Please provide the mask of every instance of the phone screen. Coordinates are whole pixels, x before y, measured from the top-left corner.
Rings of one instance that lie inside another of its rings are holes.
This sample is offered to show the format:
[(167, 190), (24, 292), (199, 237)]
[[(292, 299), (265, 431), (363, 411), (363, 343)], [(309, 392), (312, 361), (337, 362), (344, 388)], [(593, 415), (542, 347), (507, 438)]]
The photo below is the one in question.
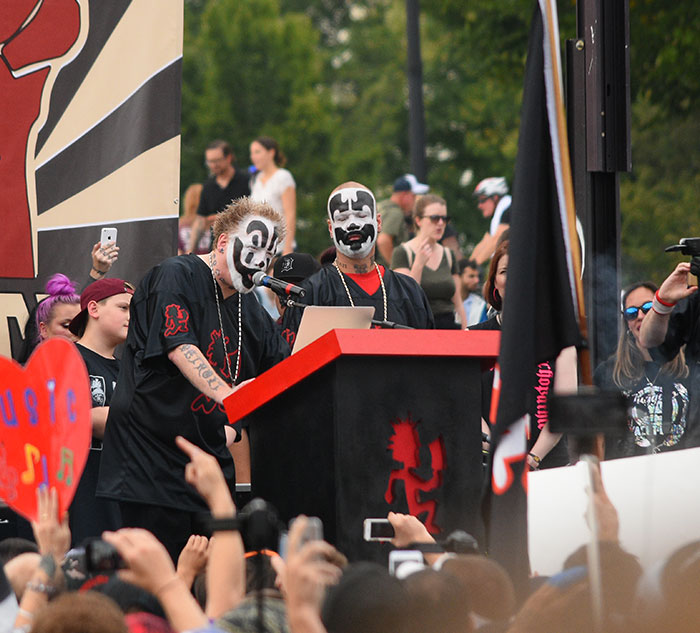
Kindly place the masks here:
[(386, 519), (377, 518), (373, 519), (369, 518), (364, 520), (364, 536), (365, 540), (380, 540), (387, 541), (395, 538), (394, 529), (390, 522)]

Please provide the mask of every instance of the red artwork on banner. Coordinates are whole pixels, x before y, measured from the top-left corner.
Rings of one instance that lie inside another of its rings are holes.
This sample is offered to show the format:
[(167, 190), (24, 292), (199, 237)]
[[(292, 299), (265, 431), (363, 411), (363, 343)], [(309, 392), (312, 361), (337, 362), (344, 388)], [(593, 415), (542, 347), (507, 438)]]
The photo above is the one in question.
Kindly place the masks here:
[(40, 4), (35, 0), (14, 0), (0, 3), (0, 179), (3, 191), (0, 207), (3, 218), (11, 218), (0, 234), (0, 277), (19, 277), (30, 278), (34, 276), (31, 220), (29, 191), (33, 189), (35, 137), (36, 130), (32, 129), (46, 107), (43, 93), (53, 64), (58, 62), (76, 43), (81, 29), (80, 6), (75, 0), (44, 0)]
[(442, 484), (443, 471), (445, 467), (445, 453), (442, 437), (438, 437), (428, 445), (432, 475), (428, 477), (421, 477), (417, 470), (424, 467), (420, 459), (420, 453), (421, 445), (416, 423), (409, 418), (404, 420), (398, 419), (392, 424), (394, 432), (390, 439), (389, 448), (395, 461), (401, 463), (401, 467), (392, 471), (385, 494), (386, 503), (392, 504), (395, 499), (394, 485), (399, 481), (403, 481), (409, 512), (413, 517), (427, 511), (427, 516), (424, 523), (429, 532), (433, 534), (438, 533), (441, 529), (435, 524), (436, 500), (421, 500), (421, 494), (437, 490)]
[(9, 359), (0, 356), (0, 496), (11, 508), (31, 520), (37, 520), (36, 487), (44, 485), (57, 488), (60, 514), (67, 510), (73, 497), (86, 462), (91, 440), (91, 399), (87, 372), (83, 360), (74, 345), (65, 339), (58, 337), (42, 343), (33, 354), (25, 368)]

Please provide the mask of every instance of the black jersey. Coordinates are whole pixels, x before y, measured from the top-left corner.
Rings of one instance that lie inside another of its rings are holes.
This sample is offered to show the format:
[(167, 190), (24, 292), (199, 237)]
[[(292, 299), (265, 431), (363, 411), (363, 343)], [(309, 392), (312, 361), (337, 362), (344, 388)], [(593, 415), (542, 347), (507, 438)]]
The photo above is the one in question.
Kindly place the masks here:
[(191, 344), (199, 348), (220, 376), (230, 383), (214, 292), (218, 293), (224, 334), (232, 373), (234, 373), (238, 354), (238, 301), (242, 302), (242, 347), (238, 382), (255, 377), (284, 358), (290, 350), (277, 334), (272, 320), (252, 294), (236, 294), (224, 300), (207, 264), (195, 254), (168, 259), (148, 272), (137, 289), (131, 303), (131, 320), (123, 357), (120, 378), (112, 400), (105, 438), (98, 490), (99, 495), (127, 502), (148, 503), (194, 512), (207, 506), (183, 477), (188, 458), (175, 446), (174, 437), (181, 435), (218, 459), (233, 493), (235, 482), (234, 464), (226, 446), (224, 428), (227, 418), (223, 407), (204, 395), (191, 384), (168, 358), (168, 352), (182, 344)]
[[(418, 329), (432, 329), (434, 325), (433, 316), (426, 297), (420, 286), (410, 277), (385, 269), (383, 279), (387, 297), (387, 320)], [(324, 306), (350, 306), (351, 304), (337, 270), (332, 266), (327, 266), (299, 284), (307, 291), (303, 301), (306, 305)], [(348, 275), (343, 275), (354, 306), (373, 306), (375, 310), (374, 320), (383, 320), (383, 296), (381, 285), (371, 296), (366, 292)], [(303, 309), (294, 307), (286, 309), (282, 324), (282, 334), (292, 345), (301, 320)]]

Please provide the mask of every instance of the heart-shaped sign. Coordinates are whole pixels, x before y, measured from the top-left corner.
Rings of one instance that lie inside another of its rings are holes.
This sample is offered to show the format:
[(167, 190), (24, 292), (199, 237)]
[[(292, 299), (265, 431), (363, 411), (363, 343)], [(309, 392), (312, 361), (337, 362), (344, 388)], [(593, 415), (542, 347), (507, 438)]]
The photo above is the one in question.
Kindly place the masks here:
[(12, 360), (0, 356), (0, 496), (10, 507), (30, 520), (37, 520), (36, 487), (43, 485), (57, 488), (60, 517), (69, 506), (86, 462), (91, 440), (91, 400), (88, 377), (85, 365), (75, 346), (67, 340), (57, 337), (40, 344), (32, 355), (25, 368)]

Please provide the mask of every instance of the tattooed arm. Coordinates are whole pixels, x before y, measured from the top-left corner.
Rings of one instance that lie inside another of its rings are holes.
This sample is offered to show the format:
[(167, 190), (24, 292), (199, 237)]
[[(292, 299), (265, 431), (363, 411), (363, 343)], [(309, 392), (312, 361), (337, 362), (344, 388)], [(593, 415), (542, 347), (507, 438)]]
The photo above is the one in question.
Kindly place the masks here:
[(212, 367), (199, 348), (191, 344), (182, 344), (172, 349), (168, 354), (168, 358), (179, 370), (186, 379), (203, 394), (221, 404), (225, 398), (235, 391), (225, 383)]

